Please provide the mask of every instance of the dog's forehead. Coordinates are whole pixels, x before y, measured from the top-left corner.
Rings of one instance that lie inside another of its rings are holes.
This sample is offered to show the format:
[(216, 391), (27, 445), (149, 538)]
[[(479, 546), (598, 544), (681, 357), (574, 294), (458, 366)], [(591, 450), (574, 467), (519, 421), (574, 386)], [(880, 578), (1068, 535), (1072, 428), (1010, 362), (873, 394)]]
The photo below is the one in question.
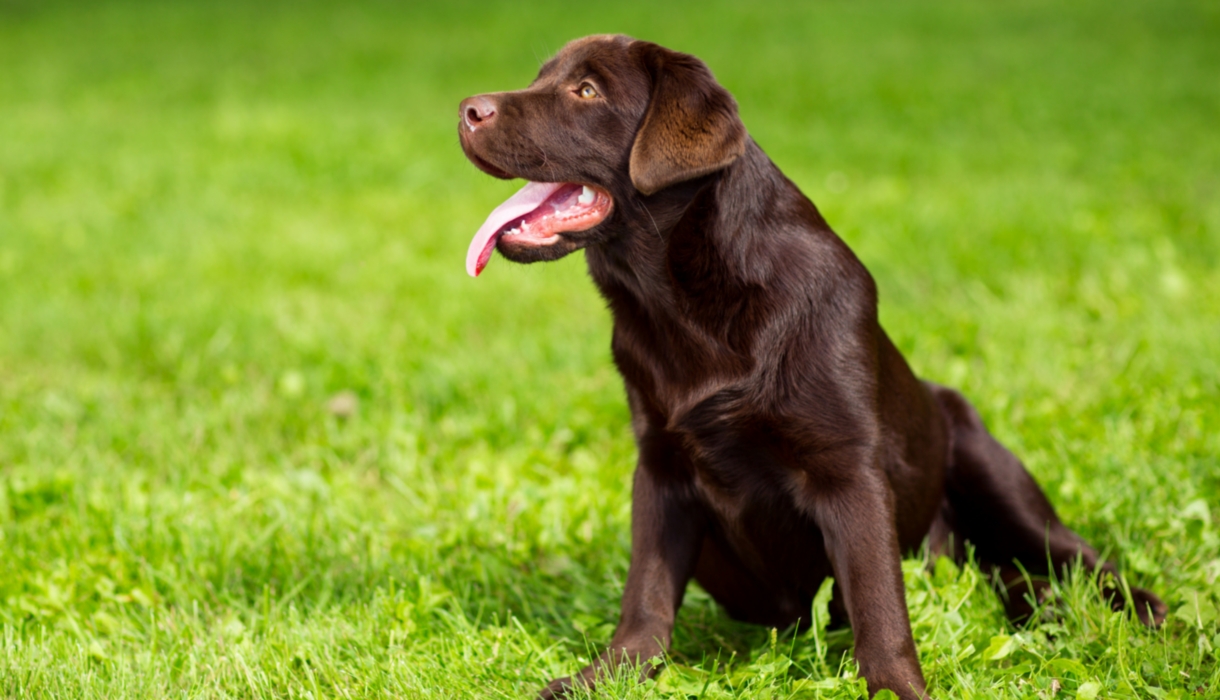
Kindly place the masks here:
[(593, 35), (571, 41), (541, 67), (536, 81), (560, 80), (582, 77), (589, 72), (598, 73), (610, 72), (621, 69), (626, 66), (630, 56), (629, 48), (636, 40), (624, 35)]

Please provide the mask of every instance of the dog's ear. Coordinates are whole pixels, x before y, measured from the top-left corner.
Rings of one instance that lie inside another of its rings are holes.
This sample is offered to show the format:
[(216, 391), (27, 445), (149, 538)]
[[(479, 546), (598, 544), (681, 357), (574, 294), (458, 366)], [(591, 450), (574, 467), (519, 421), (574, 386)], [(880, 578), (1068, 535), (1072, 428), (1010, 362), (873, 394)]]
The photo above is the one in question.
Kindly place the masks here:
[(730, 93), (717, 83), (706, 65), (697, 58), (645, 42), (638, 42), (635, 48), (652, 81), (650, 102), (635, 138), (629, 161), (629, 174), (636, 189), (647, 196), (671, 185), (723, 169), (745, 152), (747, 135), (746, 130), (738, 115), (736, 103)]

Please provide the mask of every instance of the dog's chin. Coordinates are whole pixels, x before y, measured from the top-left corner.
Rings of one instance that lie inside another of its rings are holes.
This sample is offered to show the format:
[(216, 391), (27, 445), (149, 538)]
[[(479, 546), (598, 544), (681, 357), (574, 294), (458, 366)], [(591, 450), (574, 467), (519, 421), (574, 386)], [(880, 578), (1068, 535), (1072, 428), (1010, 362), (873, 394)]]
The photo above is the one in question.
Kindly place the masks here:
[(557, 241), (548, 244), (524, 243), (513, 240), (511, 236), (503, 236), (497, 241), (496, 248), (501, 255), (511, 261), (524, 264), (539, 262), (546, 262), (558, 260), (584, 247), (585, 242), (561, 233), (556, 235)]

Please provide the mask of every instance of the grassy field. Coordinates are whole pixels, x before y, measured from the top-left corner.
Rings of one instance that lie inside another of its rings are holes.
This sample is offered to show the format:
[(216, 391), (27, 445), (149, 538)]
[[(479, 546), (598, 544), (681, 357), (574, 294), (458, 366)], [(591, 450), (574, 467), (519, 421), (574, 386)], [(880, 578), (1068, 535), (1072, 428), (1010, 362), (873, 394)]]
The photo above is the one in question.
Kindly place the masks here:
[[(634, 459), (624, 398), (609, 356), (609, 318), (578, 257), (528, 268), (496, 260), (477, 282), (463, 273), (464, 248), (486, 213), (520, 184), (494, 181), (465, 162), (455, 137), (456, 104), (468, 94), (523, 86), (565, 40), (593, 32), (625, 32), (701, 55), (736, 96), (752, 135), (812, 198), (878, 278), (883, 322), (921, 376), (961, 387), (1045, 486), (1064, 518), (1172, 606), (1171, 620), (1154, 632), (1107, 610), (1088, 581), (1064, 583), (1061, 614), (1029, 629), (1012, 629), (976, 568), (906, 562), (907, 594), (925, 671), (939, 698), (1196, 698), (1220, 696), (1220, 6), (1210, 2), (1092, 2), (560, 3), (76, 3), (0, 0), (0, 698), (525, 697), (552, 677), (574, 671), (610, 639), (628, 559), (629, 481)], [(735, 624), (692, 584), (668, 669), (650, 684), (612, 683), (598, 698), (860, 698), (845, 632), (795, 634)]]

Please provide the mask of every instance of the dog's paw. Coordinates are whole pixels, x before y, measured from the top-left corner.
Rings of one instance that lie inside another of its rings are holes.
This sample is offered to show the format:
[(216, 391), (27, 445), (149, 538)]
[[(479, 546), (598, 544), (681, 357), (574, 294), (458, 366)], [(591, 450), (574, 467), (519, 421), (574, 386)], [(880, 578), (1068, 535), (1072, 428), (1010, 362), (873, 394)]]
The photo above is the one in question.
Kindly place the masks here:
[(1130, 587), (1131, 598), (1130, 603), (1138, 619), (1146, 626), (1155, 628), (1160, 626), (1164, 621), (1168, 612), (1168, 606), (1157, 596), (1149, 591), (1135, 587)]
[(555, 679), (539, 692), (538, 696), (538, 700), (556, 700), (568, 697), (571, 690), (575, 687), (575, 683), (571, 677), (562, 677), (564, 678)]

